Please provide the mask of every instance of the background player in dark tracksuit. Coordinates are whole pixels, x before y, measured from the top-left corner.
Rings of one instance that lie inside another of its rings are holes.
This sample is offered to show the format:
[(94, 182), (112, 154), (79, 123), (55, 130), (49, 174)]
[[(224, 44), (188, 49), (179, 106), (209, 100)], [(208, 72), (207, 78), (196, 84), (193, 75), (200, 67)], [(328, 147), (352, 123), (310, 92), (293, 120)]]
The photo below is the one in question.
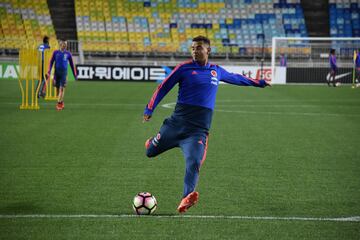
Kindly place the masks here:
[(232, 84), (246, 86), (264, 87), (270, 85), (265, 81), (251, 79), (238, 74), (229, 73), (218, 65), (210, 64), (208, 58), (211, 49), (209, 39), (203, 36), (199, 36), (193, 39), (192, 46), (192, 60), (179, 64), (164, 81), (160, 84), (147, 105), (144, 111), (144, 121), (149, 121), (155, 108), (166, 94), (177, 84), (179, 84), (179, 89), (177, 103), (172, 116), (166, 119), (160, 129), (159, 133), (154, 137), (147, 140), (145, 144), (146, 148), (146, 155), (149, 157), (154, 157), (165, 151), (175, 147), (180, 147), (184, 155), (186, 162), (183, 197), (177, 210), (181, 213), (185, 212), (198, 201), (199, 195), (195, 190), (199, 175), (199, 170), (202, 164), (205, 159), (208, 142), (208, 134), (211, 123), (219, 81), (223, 81)]
[(67, 41), (61, 39), (60, 44), (60, 50), (55, 50), (50, 61), (50, 64), (48, 72), (46, 76), (48, 78), (50, 75), (51, 70), (54, 63), (55, 61), (54, 87), (55, 86), (56, 86), (58, 95), (58, 102), (56, 108), (57, 110), (61, 110), (64, 109), (64, 98), (65, 90), (67, 79), (67, 73), (68, 61), (69, 63), (75, 78), (77, 78), (76, 69), (75, 69), (71, 53), (70, 52), (66, 50), (67, 46)]
[(336, 81), (337, 65), (336, 60), (335, 49), (331, 49), (330, 52), (329, 62), (330, 66), (330, 78), (327, 82), (328, 86), (330, 86), (330, 82), (332, 81), (334, 87), (336, 87)]
[(38, 94), (38, 99), (41, 95), (41, 97), (45, 97), (46, 93), (46, 89), (47, 81), (46, 83), (47, 78), (45, 76), (44, 66), (45, 54), (44, 54), (46, 50), (50, 49), (49, 42), (49, 37), (44, 35), (43, 42), (41, 45), (39, 45), (38, 49), (41, 53), (41, 81), (39, 81), (40, 87)]

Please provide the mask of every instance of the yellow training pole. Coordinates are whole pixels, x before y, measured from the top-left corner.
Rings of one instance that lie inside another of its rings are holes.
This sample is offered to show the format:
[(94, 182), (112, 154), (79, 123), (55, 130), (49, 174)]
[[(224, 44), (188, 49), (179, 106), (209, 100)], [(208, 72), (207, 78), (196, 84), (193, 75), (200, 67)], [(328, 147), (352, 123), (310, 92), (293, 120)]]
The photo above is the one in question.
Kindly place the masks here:
[(36, 60), (37, 60), (36, 64), (37, 68), (37, 87), (35, 91), (35, 105), (38, 106), (38, 98), (41, 85), (42, 79), (42, 71), (41, 56), (41, 52), (37, 51), (37, 56)]
[[(37, 94), (38, 91), (36, 91), (35, 86), (36, 81), (39, 81), (39, 76), (38, 72), (40, 68), (39, 69), (38, 62), (38, 51), (34, 43), (30, 48), (28, 43), (27, 47), (20, 49), (19, 54), (19, 59), (20, 71), (19, 82), (22, 99), (22, 104), (19, 109), (32, 109), (37, 110), (40, 108), (38, 103)], [(25, 81), (25, 90), (23, 85), (23, 81)], [(29, 101), (30, 98), (30, 103)]]
[(24, 109), (25, 107), (25, 103), (24, 88), (22, 83), (23, 77), (24, 76), (23, 71), (24, 71), (21, 66), (23, 65), (24, 57), (24, 49), (20, 49), (19, 52), (20, 71), (20, 75), (18, 79), (21, 93), (22, 104), (20, 105), (20, 109)]

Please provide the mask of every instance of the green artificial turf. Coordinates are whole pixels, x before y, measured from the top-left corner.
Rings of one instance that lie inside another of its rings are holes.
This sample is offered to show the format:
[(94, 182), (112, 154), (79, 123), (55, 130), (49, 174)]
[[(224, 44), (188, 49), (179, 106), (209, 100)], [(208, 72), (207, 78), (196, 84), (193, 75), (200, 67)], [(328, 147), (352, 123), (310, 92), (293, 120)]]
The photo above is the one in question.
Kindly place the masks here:
[[(0, 81), (0, 239), (360, 239), (360, 221), (323, 221), (319, 218), (334, 218), (360, 216), (360, 90), (344, 86), (336, 88), (321, 86), (279, 86), (263, 89), (225, 85), (220, 85), (210, 134), (207, 158), (201, 169), (198, 188), (201, 200), (182, 217), (178, 217), (176, 209), (182, 195), (184, 168), (184, 162), (180, 149), (174, 149), (152, 159), (145, 158), (144, 142), (147, 138), (157, 133), (165, 117), (170, 115), (173, 110), (160, 105), (176, 102), (177, 88), (166, 96), (155, 111), (149, 123), (142, 123), (142, 112), (157, 85), (153, 83), (109, 82), (69, 82), (65, 98), (65, 110), (58, 113), (55, 109), (55, 102), (40, 100), (40, 111), (19, 110), (20, 92), (17, 81)], [(153, 217), (133, 217), (132, 198), (140, 191), (152, 192), (158, 200), (158, 208)], [(278, 217), (281, 219), (267, 219), (263, 217)], [(296, 216), (303, 220), (290, 220)]]

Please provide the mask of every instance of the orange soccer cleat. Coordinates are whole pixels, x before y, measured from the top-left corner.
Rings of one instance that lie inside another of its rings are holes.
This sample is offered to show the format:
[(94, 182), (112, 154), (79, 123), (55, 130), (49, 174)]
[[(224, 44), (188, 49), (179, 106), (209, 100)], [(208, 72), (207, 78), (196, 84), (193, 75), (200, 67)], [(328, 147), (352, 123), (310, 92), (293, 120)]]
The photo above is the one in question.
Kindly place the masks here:
[(186, 197), (182, 199), (177, 209), (178, 212), (180, 213), (184, 213), (191, 207), (195, 204), (196, 204), (199, 198), (199, 193), (197, 192), (190, 192)]
[(64, 109), (64, 102), (58, 102), (56, 106), (56, 109), (59, 111)]
[(56, 106), (56, 110), (58, 110), (58, 111), (62, 110), (62, 106), (60, 102), (58, 102)]

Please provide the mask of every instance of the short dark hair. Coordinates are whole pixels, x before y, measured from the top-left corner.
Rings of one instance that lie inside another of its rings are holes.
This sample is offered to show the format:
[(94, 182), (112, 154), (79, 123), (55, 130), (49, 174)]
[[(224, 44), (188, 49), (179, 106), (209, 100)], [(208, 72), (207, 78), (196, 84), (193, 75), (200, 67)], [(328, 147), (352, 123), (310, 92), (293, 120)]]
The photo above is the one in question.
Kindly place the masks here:
[(201, 41), (209, 45), (210, 47), (210, 42), (209, 38), (200, 35), (192, 39), (193, 42), (201, 42)]
[(49, 37), (48, 36), (44, 36), (43, 38), (43, 42), (44, 44), (48, 44), (49, 42)]
[(335, 49), (331, 49), (330, 52), (330, 54), (335, 54)]

